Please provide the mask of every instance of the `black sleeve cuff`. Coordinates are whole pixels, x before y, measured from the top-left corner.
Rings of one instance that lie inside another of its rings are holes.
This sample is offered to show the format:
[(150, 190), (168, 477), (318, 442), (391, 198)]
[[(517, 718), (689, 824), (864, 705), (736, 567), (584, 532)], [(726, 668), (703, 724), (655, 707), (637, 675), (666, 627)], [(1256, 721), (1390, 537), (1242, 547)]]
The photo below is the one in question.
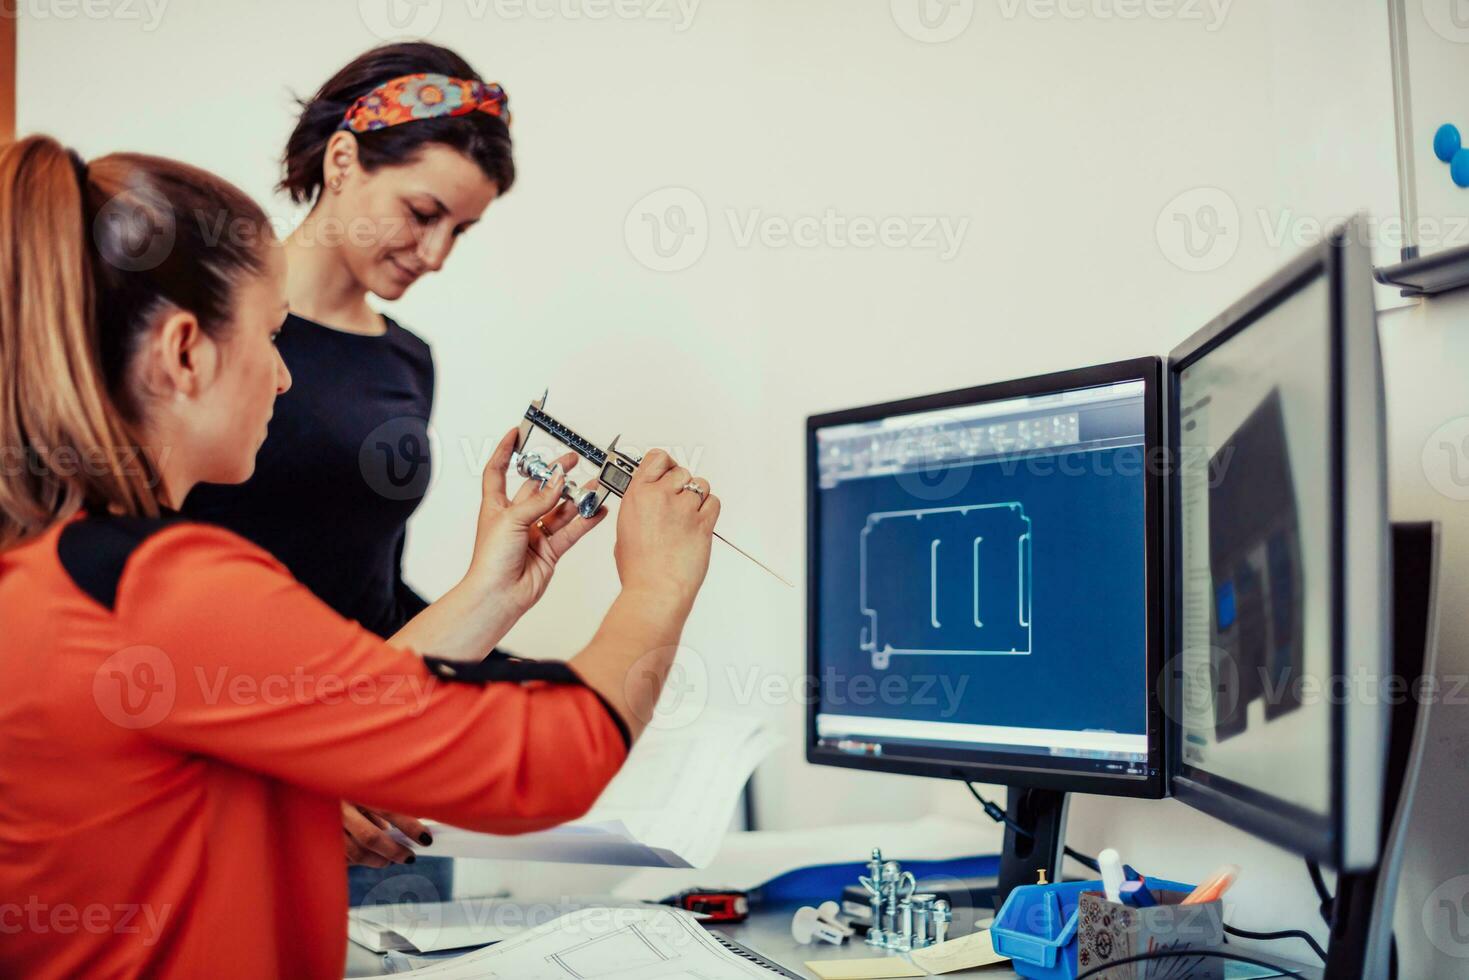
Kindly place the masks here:
[(558, 661), (539, 661), (518, 659), (495, 650), (482, 661), (475, 663), (456, 662), (433, 657), (423, 657), (424, 663), (434, 676), (453, 682), (483, 684), (500, 682), (523, 683), (535, 681), (582, 686), (592, 693), (607, 712), (624, 743), (625, 748), (630, 751), (632, 743), (630, 728), (622, 717), (606, 698), (585, 683), (566, 662)]
[(606, 698), (590, 686), (585, 688), (593, 694), (601, 704), (616, 728), (624, 744), (625, 750), (630, 752), (632, 745), (632, 738), (630, 730), (625, 720)]
[(510, 653), (493, 647), (484, 659), (485, 661), (498, 660), (515, 660), (522, 659)]

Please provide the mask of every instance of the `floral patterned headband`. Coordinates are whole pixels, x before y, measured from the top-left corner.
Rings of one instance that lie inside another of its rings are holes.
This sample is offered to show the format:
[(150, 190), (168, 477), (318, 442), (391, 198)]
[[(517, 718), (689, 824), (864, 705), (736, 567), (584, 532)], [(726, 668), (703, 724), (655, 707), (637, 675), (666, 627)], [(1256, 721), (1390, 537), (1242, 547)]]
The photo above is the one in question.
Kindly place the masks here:
[(508, 126), (511, 120), (506, 93), (499, 84), (472, 80), (467, 81), (440, 74), (418, 73), (390, 80), (355, 101), (337, 129), (362, 133), (423, 119), (457, 116), (479, 111), (502, 118)]

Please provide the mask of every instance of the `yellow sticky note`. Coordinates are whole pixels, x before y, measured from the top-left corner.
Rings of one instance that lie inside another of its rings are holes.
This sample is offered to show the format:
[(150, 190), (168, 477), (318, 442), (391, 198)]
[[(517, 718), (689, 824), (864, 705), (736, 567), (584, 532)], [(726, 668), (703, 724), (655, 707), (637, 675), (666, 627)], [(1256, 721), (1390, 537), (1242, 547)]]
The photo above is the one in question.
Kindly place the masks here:
[(823, 980), (888, 980), (892, 978), (920, 978), (928, 975), (922, 970), (916, 968), (899, 957), (874, 957), (864, 959), (808, 961), (805, 966)]
[(1009, 959), (995, 951), (989, 930), (985, 929), (933, 946), (913, 951), (910, 955), (913, 962), (934, 975), (1000, 963)]

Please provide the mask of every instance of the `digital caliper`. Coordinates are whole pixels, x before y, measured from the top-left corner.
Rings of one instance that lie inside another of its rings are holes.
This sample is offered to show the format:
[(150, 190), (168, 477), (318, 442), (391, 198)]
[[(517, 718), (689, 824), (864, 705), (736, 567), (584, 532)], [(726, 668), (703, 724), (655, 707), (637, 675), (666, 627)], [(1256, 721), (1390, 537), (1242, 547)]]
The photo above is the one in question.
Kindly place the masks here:
[[(568, 479), (563, 487), (563, 496), (573, 502), (582, 518), (590, 518), (599, 511), (610, 493), (622, 497), (630, 486), (632, 477), (642, 460), (617, 450), (618, 435), (603, 449), (545, 412), (545, 407), (549, 392), (548, 388), (541, 398), (530, 403), (519, 426), (515, 447), (517, 472), (523, 477), (538, 481), (542, 487), (555, 476), (559, 466), (544, 460), (539, 454), (526, 451), (530, 435), (536, 428), (544, 431), (598, 469), (598, 486), (594, 489), (582, 487)], [(792, 583), (714, 531), (714, 536), (788, 586), (793, 588)]]

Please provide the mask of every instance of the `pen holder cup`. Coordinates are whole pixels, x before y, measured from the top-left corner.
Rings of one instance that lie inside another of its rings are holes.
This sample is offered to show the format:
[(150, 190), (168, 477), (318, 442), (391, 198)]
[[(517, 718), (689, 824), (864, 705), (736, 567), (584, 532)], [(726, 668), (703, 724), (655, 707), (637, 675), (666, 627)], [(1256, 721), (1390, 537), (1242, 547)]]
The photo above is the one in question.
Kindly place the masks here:
[[(1159, 951), (1205, 950), (1219, 947), (1224, 941), (1222, 901), (1181, 905), (1189, 890), (1152, 889), (1157, 905), (1141, 908), (1108, 901), (1102, 892), (1086, 891), (1080, 895), (1077, 964), (1082, 972), (1116, 960)], [(1163, 958), (1125, 963), (1097, 975), (1100, 980), (1223, 980), (1225, 963), (1218, 957), (1171, 956)]]
[[(1159, 905), (1148, 910), (1105, 901), (1100, 880), (1017, 887), (1012, 891), (990, 929), (995, 951), (1011, 958), (1013, 967), (1020, 976), (1042, 980), (1075, 980), (1078, 973), (1129, 954), (1117, 951), (1126, 948), (1141, 952), (1171, 944), (1177, 948), (1201, 948), (1220, 944), (1223, 939), (1221, 902), (1183, 908), (1177, 905), (1194, 886), (1150, 877), (1147, 884)], [(1122, 966), (1107, 972), (1107, 980), (1174, 978), (1221, 978), (1223, 961), (1212, 957), (1186, 961), (1199, 967), (1197, 972), (1183, 971), (1178, 958)], [(1089, 936), (1087, 962), (1079, 966), (1082, 932)], [(1083, 901), (1094, 912), (1083, 923)], [(1112, 950), (1111, 954), (1099, 960), (1098, 946)], [(1098, 938), (1105, 930), (1107, 939)], [(1144, 918), (1139, 913), (1153, 913)]]

